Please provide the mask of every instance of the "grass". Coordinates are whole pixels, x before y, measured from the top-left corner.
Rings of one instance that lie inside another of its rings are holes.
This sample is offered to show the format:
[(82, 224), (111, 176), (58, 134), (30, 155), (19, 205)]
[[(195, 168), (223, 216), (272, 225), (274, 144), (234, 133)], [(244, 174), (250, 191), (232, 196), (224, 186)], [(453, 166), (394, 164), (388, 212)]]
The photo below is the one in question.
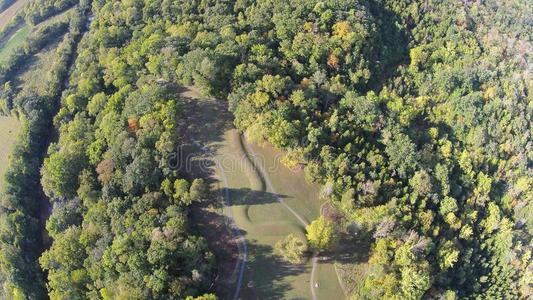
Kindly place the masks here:
[(15, 86), (21, 90), (38, 92), (45, 95), (47, 87), (43, 86), (43, 82), (46, 82), (47, 70), (50, 70), (51, 66), (57, 59), (56, 48), (63, 38), (63, 35), (53, 40), (49, 41), (47, 46), (46, 46), (28, 60), (20, 71), (15, 74), (13, 82)]
[(0, 116), (0, 139), (2, 142), (0, 145), (0, 177), (2, 181), (0, 189), (4, 188), (3, 187), (3, 180), (5, 174), (7, 170), (9, 160), (9, 156), (17, 139), (18, 134), (20, 130), (20, 124), (19, 120), (13, 117)]
[(23, 44), (30, 32), (30, 26), (26, 25), (13, 34), (13, 35), (0, 49), (0, 63), (2, 63), (9, 55), (12, 51)]
[[(258, 164), (262, 164), (265, 171), (268, 175), (274, 190), (283, 197), (283, 200), (309, 223), (320, 216), (320, 211), (324, 200), (320, 199), (319, 195), (320, 189), (318, 185), (308, 183), (305, 179), (303, 170), (299, 169), (289, 169), (281, 163), (281, 158), (286, 154), (278, 150), (267, 144), (261, 145), (248, 144), (247, 147), (253, 151), (254, 155), (252, 158)], [(318, 299), (344, 299), (344, 294), (338, 280), (337, 274), (335, 270), (334, 262), (330, 260), (319, 260), (317, 268), (315, 280), (319, 287), (315, 290)], [(309, 284), (305, 285), (308, 289)], [(309, 278), (305, 281), (308, 282)]]
[(273, 186), (278, 194), (285, 195), (284, 201), (306, 219), (307, 222), (309, 223), (320, 216), (320, 209), (324, 201), (318, 197), (320, 189), (318, 185), (308, 183), (305, 179), (304, 173), (301, 169), (293, 170), (289, 169), (282, 164), (280, 160), (286, 154), (278, 150), (267, 144), (262, 145), (248, 144), (255, 155), (251, 158), (257, 163), (262, 164), (264, 169), (268, 174)]
[[(312, 265), (310, 259), (299, 265), (294, 265), (283, 262), (273, 251), (274, 245), (289, 234), (293, 233), (305, 240), (305, 229), (298, 219), (277, 201), (277, 197), (281, 197), (285, 202), (310, 222), (319, 216), (322, 202), (318, 197), (319, 188), (305, 182), (303, 172), (290, 170), (281, 166), (273, 167), (282, 153), (268, 147), (248, 146), (252, 147), (257, 156), (263, 157), (264, 169), (268, 170), (273, 189), (277, 194), (267, 192), (265, 181), (254, 167), (254, 163), (248, 159), (249, 155), (242, 143), (239, 135), (232, 127), (232, 119), (220, 101), (204, 99), (191, 90), (180, 93), (189, 99), (188, 104), (184, 106), (186, 118), (182, 122), (188, 126), (184, 130), (190, 139), (210, 148), (215, 152), (223, 172), (211, 162), (210, 167), (200, 172), (212, 178), (217, 178), (219, 187), (224, 184), (222, 178), (226, 176), (231, 202), (231, 212), (237, 225), (246, 239), (248, 247), (248, 261), (246, 265), (240, 299), (311, 299), (310, 284), (310, 276)], [(344, 299), (332, 262), (320, 262), (316, 278), (320, 286), (316, 291), (320, 299)], [(232, 298), (233, 289), (227, 288), (226, 298)], [(223, 213), (223, 208), (216, 210), (219, 214)]]
[[(26, 39), (32, 31), (31, 26), (25, 24), (8, 39), (4, 44), (0, 46), (0, 64), (7, 59), (13, 50), (22, 45)], [(33, 30), (36, 30), (40, 27), (48, 25), (52, 23), (63, 21), (69, 18), (69, 15), (74, 12), (74, 7), (71, 8), (49, 18), (50, 19), (45, 20), (34, 27)], [(62, 36), (56, 40), (50, 42), (49, 45), (53, 43), (54, 49), (57, 44), (62, 38)], [(52, 47), (48, 46), (39, 52), (48, 52)], [(18, 2), (24, 2), (23, 0)]]
[(243, 299), (255, 298), (266, 299), (278, 298), (291, 299), (310, 299), (309, 282), (311, 266), (309, 262), (302, 265), (296, 266), (282, 262), (273, 252), (274, 245), (279, 241), (291, 233), (297, 234), (304, 240), (304, 229), (297, 219), (288, 212), (276, 199), (276, 195), (266, 192), (261, 178), (247, 157), (239, 141), (239, 135), (233, 130), (226, 134), (225, 142), (218, 151), (220, 161), (233, 162), (225, 171), (231, 191), (232, 211), (237, 225), (245, 234), (249, 247), (249, 261), (246, 269), (242, 294)]

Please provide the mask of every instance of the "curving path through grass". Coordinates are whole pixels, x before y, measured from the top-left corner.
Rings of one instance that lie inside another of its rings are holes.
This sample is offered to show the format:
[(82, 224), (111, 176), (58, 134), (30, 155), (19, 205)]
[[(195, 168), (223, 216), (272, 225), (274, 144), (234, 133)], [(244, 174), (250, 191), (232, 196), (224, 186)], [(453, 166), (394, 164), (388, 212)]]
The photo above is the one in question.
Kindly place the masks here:
[(235, 268), (233, 273), (237, 278), (232, 300), (237, 300), (239, 297), (242, 285), (245, 267), (248, 255), (248, 251), (245, 237), (240, 232), (237, 226), (236, 227), (231, 207), (231, 199), (229, 189), (228, 179), (221, 162), (208, 147), (203, 146), (199, 141), (193, 141), (194, 145), (198, 147), (215, 162), (216, 168), (223, 185), (223, 201), (225, 208), (224, 210), (226, 215), (231, 222), (227, 224), (230, 228), (234, 236), (239, 242), (239, 260), (236, 261)]
[[(305, 227), (309, 226), (309, 222), (302, 216), (292, 208), (288, 205), (285, 202), (281, 197), (277, 196), (277, 193), (273, 185), (267, 172), (266, 172), (262, 163), (256, 164), (250, 158), (250, 156), (254, 157), (258, 157), (258, 156), (251, 147), (248, 147), (246, 141), (244, 141), (242, 136), (240, 136), (240, 142), (242, 146), (247, 158), (251, 160), (251, 162), (257, 170), (260, 176), (266, 184), (266, 191), (274, 194), (277, 201), (295, 217)], [(311, 260), (312, 264), (312, 269), (309, 282), (310, 291), (312, 296), (312, 300), (317, 300), (314, 284), (315, 280), (315, 275), (317, 267), (318, 261), (317, 254), (318, 253), (314, 252)]]
[[(345, 298), (338, 291), (337, 277), (322, 270), (329, 270), (329, 266), (316, 256), (301, 265), (289, 264), (273, 253), (274, 244), (289, 234), (295, 234), (305, 241), (305, 227), (313, 220), (319, 216), (322, 202), (318, 197), (318, 187), (307, 184), (302, 174), (297, 174), (285, 168), (273, 169), (276, 158), (272, 153), (246, 142), (232, 126), (232, 117), (227, 112), (223, 102), (202, 97), (191, 87), (181, 94), (188, 99), (187, 125), (186, 134), (193, 138), (197, 149), (202, 149), (204, 161), (208, 157), (210, 162), (203, 173), (216, 180), (223, 200), (223, 206), (217, 214), (224, 216), (238, 247), (234, 249), (239, 254), (231, 264), (226, 266), (221, 285), (225, 285), (223, 299), (339, 299)], [(257, 156), (265, 157), (263, 161), (256, 161)], [(314, 287), (315, 282), (320, 282), (320, 288)]]

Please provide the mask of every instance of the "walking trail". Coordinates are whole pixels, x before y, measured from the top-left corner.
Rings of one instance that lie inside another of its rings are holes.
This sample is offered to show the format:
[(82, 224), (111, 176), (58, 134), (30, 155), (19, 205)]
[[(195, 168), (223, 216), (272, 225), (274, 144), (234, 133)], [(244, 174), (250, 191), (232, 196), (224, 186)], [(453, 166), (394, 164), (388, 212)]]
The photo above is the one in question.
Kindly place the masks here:
[[(286, 263), (273, 253), (275, 243), (292, 233), (305, 240), (305, 228), (309, 222), (319, 216), (321, 202), (317, 196), (319, 187), (309, 186), (303, 178), (303, 174), (296, 174), (279, 165), (279, 158), (274, 151), (247, 143), (243, 137), (233, 128), (230, 115), (224, 113), (219, 101), (202, 98), (193, 88), (188, 88), (182, 95), (189, 99), (186, 124), (195, 123), (187, 129), (189, 135), (195, 139), (193, 143), (211, 163), (208, 167), (212, 172), (207, 172), (218, 181), (220, 191), (223, 198), (223, 214), (240, 251), (232, 273), (224, 272), (233, 279), (225, 280), (226, 284), (234, 284), (231, 290), (227, 292), (227, 299), (343, 299), (344, 295), (339, 287), (332, 263), (319, 261), (316, 252), (307, 263), (296, 265)], [(320, 283), (319, 287), (314, 285)]]

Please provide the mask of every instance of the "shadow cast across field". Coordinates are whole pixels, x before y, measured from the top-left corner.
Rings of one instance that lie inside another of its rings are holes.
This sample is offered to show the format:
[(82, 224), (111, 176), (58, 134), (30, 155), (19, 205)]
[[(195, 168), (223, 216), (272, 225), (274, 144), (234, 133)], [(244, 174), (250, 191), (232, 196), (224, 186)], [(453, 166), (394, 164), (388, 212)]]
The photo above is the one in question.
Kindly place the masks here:
[(175, 157), (170, 158), (174, 161), (171, 162), (181, 174), (193, 178), (203, 178), (210, 181), (210, 183), (214, 183), (214, 171), (216, 162), (213, 159), (213, 154), (217, 152), (224, 140), (224, 133), (232, 128), (232, 118), (231, 114), (228, 110), (226, 101), (206, 98), (200, 95), (198, 91), (192, 87), (175, 86), (173, 87), (180, 96), (184, 104), (180, 107), (179, 124), (182, 144), (176, 150)]
[[(311, 268), (308, 263), (298, 264), (291, 264), (282, 260), (280, 256), (276, 255), (272, 246), (261, 243), (254, 239), (250, 239), (247, 230), (239, 228), (238, 232), (247, 239), (248, 258), (245, 267), (245, 279), (242, 286), (241, 299), (307, 299), (305, 298), (286, 297), (295, 288), (286, 279), (309, 273)], [(220, 295), (225, 295), (229, 300), (234, 292), (233, 288), (237, 275), (234, 263), (240, 258), (239, 242), (231, 228), (232, 220), (226, 216), (216, 212), (223, 207), (221, 190), (212, 190), (220, 196), (210, 197), (211, 200), (195, 204), (192, 212), (192, 216), (197, 228), (214, 252), (217, 263), (217, 276), (211, 279), (212, 283), (210, 289)], [(240, 205), (244, 204), (248, 206), (259, 205), (275, 202), (278, 195), (249, 190), (251, 189), (230, 189), (232, 193), (250, 197), (249, 199), (254, 199), (253, 203), (249, 202), (244, 203), (240, 201), (231, 205)], [(307, 286), (310, 282), (306, 281), (303, 285)], [(232, 199), (241, 199), (241, 197), (235, 197)]]
[[(310, 272), (310, 266), (307, 264), (291, 264), (284, 261), (278, 255), (274, 254), (272, 247), (259, 243), (252, 239), (249, 243), (250, 256), (249, 254), (246, 270), (248, 280), (243, 283), (242, 299), (307, 299), (304, 297), (287, 297), (287, 293), (294, 288), (290, 284), (286, 282), (287, 277), (296, 276)], [(304, 285), (309, 285), (308, 280)]]
[(177, 87), (177, 91), (180, 95), (180, 98), (186, 103), (182, 107), (181, 123), (183, 136), (191, 141), (193, 140), (203, 145), (206, 145), (223, 141), (225, 132), (233, 127), (232, 122), (233, 118), (227, 107), (227, 102), (215, 99), (206, 99), (199, 95), (197, 91), (190, 87)]
[[(235, 172), (243, 172), (238, 176), (233, 176), (220, 159), (224, 159), (224, 151), (233, 151), (237, 149), (234, 130), (231, 113), (227, 110), (227, 102), (203, 97), (192, 87), (176, 87), (183, 104), (180, 109), (179, 121), (181, 144), (172, 162), (177, 166), (178, 173), (188, 179), (202, 178), (211, 184), (213, 196), (207, 202), (194, 204), (191, 212), (198, 231), (208, 240), (209, 246), (215, 254), (217, 262), (217, 271), (211, 289), (221, 295), (221, 299), (231, 299), (235, 291), (237, 260), (243, 255), (242, 246), (236, 237), (243, 236), (246, 240), (248, 258), (244, 271), (244, 280), (242, 284), (240, 299), (308, 299), (299, 295), (295, 295), (295, 290), (307, 292), (309, 284), (308, 274), (311, 268), (309, 263), (298, 265), (288, 264), (274, 253), (273, 242), (278, 239), (279, 227), (284, 227), (283, 235), (289, 226), (294, 226), (294, 231), (301, 231), (285, 210), (278, 207), (278, 200), (288, 196), (265, 192), (264, 184), (259, 177), (248, 187), (227, 187), (219, 172), (226, 173), (230, 179), (230, 186), (238, 177), (246, 182), (253, 173), (253, 165), (247, 162), (242, 153), (228, 152), (226, 159), (235, 163)], [(233, 214), (227, 217), (224, 212), (228, 203), (225, 195), (229, 195), (229, 206)], [(280, 216), (290, 220), (286, 222), (276, 222)], [(248, 215), (248, 210), (255, 212), (251, 221)], [(239, 228), (235, 232), (235, 220)]]
[[(211, 283), (209, 288), (209, 292), (214, 292), (224, 299), (230, 299), (234, 290), (233, 288), (237, 279), (237, 266), (236, 262), (240, 259), (241, 251), (240, 252), (239, 240), (231, 228), (231, 219), (213, 209), (213, 208), (220, 199), (215, 199), (218, 197), (213, 197), (203, 202), (195, 203), (191, 212), (192, 219), (195, 225), (194, 227), (200, 235), (204, 237), (216, 260), (216, 270), (211, 279)], [(246, 234), (244, 230), (240, 230), (241, 234)]]
[(283, 199), (289, 196), (260, 191), (252, 190), (248, 188), (243, 188), (237, 189), (231, 188), (233, 189), (229, 189), (231, 196), (230, 206), (241, 205), (259, 205), (273, 203), (277, 203), (279, 198)]
[(372, 239), (371, 235), (364, 233), (355, 236), (350, 234), (340, 232), (342, 233), (338, 233), (338, 241), (334, 252), (324, 252), (321, 256), (320, 262), (345, 264), (362, 263), (368, 262), (371, 243)]

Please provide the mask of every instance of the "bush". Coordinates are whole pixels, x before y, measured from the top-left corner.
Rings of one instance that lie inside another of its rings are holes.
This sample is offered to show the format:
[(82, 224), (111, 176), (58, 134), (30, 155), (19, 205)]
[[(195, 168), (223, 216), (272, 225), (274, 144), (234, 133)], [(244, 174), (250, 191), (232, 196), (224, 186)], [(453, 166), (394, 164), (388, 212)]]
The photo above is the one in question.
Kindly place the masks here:
[(334, 246), (336, 241), (335, 237), (334, 228), (334, 223), (322, 216), (321, 216), (306, 227), (307, 233), (308, 242), (311, 247), (318, 251), (325, 251), (330, 250)]
[(276, 254), (280, 255), (285, 261), (295, 264), (301, 263), (303, 260), (305, 251), (307, 250), (307, 247), (304, 241), (303, 241), (294, 234), (289, 234), (287, 237), (277, 242), (274, 249)]

